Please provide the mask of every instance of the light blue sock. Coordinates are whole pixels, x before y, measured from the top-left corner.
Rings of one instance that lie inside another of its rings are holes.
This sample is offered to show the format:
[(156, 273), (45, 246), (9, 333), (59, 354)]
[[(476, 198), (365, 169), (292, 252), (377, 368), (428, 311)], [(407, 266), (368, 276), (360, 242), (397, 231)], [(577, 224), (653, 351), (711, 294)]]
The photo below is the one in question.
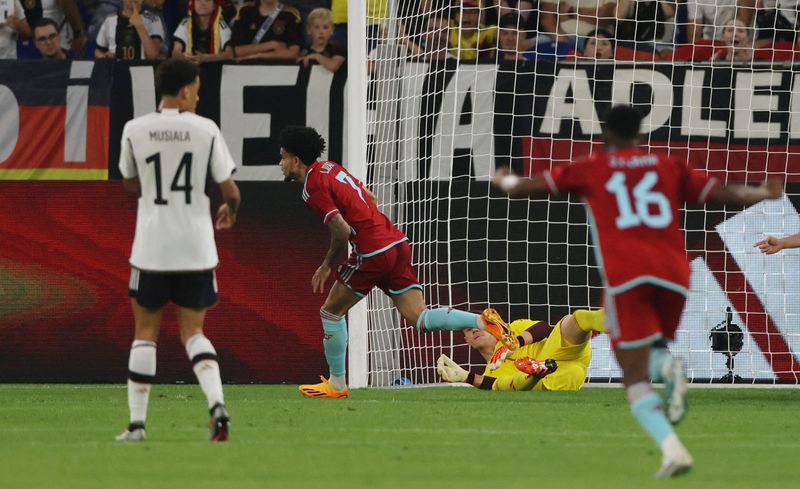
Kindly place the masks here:
[(664, 364), (668, 362), (671, 358), (670, 352), (667, 348), (661, 347), (655, 347), (651, 349), (650, 354), (648, 368), (651, 382), (659, 382), (663, 381), (662, 369)]
[(419, 317), (416, 326), (419, 331), (438, 331), (442, 330), (455, 331), (459, 331), (472, 328), (484, 328), (479, 315), (473, 313), (447, 308), (440, 307), (423, 311)]
[[(631, 402), (631, 411), (634, 416), (642, 427), (655, 442), (659, 447), (668, 436), (674, 432), (672, 426), (665, 416), (662, 407), (662, 401), (660, 397), (656, 392), (649, 388), (649, 393)], [(629, 398), (632, 389), (629, 389)]]
[(323, 343), (326, 359), (332, 376), (343, 377), (346, 372), (345, 362), (348, 339), (347, 326), (344, 317), (338, 316), (321, 309), (320, 313), (324, 331), (324, 338)]

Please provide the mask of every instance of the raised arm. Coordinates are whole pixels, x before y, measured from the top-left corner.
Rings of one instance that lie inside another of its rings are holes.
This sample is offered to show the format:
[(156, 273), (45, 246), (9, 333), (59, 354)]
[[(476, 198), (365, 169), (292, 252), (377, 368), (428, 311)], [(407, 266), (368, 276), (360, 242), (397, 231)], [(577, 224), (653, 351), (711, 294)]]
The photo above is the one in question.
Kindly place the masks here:
[(328, 251), (322, 263), (315, 272), (312, 278), (312, 291), (323, 293), (325, 284), (331, 272), (331, 266), (341, 257), (345, 254), (347, 250), (348, 240), (351, 234), (351, 230), (350, 226), (338, 212), (328, 222), (328, 227), (331, 233), (331, 239)]
[(713, 190), (709, 196), (708, 201), (724, 204), (751, 205), (766, 199), (777, 199), (783, 195), (783, 183), (777, 180), (769, 179), (764, 183), (756, 187), (739, 184), (725, 184), (719, 185)]
[(84, 24), (79, 12), (76, 0), (57, 0), (57, 4), (63, 11), (73, 31), (73, 38), (71, 46), (77, 57), (83, 57), (85, 49), (86, 39)]

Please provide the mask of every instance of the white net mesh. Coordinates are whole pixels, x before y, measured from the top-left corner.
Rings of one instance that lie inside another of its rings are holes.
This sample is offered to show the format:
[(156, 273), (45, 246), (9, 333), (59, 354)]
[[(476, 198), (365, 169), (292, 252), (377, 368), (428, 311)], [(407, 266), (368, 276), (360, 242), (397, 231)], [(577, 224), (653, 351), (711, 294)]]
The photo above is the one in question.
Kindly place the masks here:
[[(697, 28), (709, 23), (719, 39), (676, 46), (675, 39), (698, 33), (674, 23), (685, 11), (653, 2), (619, 2), (629, 21), (609, 22), (601, 2), (593, 2), (602, 32), (588, 35), (585, 26), (558, 27), (558, 34), (551, 34), (552, 16), (562, 20), (587, 7), (582, 1), (556, 16), (552, 4), (519, 1), (515, 8), (477, 7), (473, 0), (453, 4), (388, 2), (386, 10), (368, 9), (368, 182), (378, 196), (382, 210), (411, 238), (415, 262), (428, 305), (477, 311), (492, 305), (507, 319), (528, 317), (554, 323), (573, 309), (600, 307), (603, 292), (582, 202), (563, 199), (511, 201), (490, 188), (489, 180), (499, 166), (510, 166), (516, 174), (531, 175), (599, 149), (600, 115), (614, 103), (632, 103), (642, 111), (645, 147), (674, 155), (725, 180), (757, 182), (769, 174), (795, 180), (800, 166), (800, 75), (794, 75), (790, 61), (796, 49), (792, 43), (756, 45), (754, 29), (746, 29), (747, 39), (738, 42), (730, 19), (700, 17)], [(768, 234), (783, 236), (800, 231), (800, 221), (794, 206), (794, 183), (787, 184), (788, 198), (743, 209), (688, 209), (683, 217), (692, 269), (692, 289), (673, 351), (689, 361), (689, 373), (695, 383), (717, 380), (732, 371), (749, 382), (795, 381), (800, 371), (793, 352), (800, 352), (800, 286), (793, 278), (800, 270), (797, 249), (772, 256), (761, 255), (751, 245)], [(387, 297), (378, 291), (369, 296), (369, 383), (376, 386), (438, 382), (434, 362), (443, 351), (468, 368), (482, 369), (483, 359), (467, 347), (461, 333), (421, 334), (401, 320)], [(605, 336), (594, 337), (589, 381), (608, 381), (620, 375)], [(742, 343), (731, 370), (727, 355), (714, 351), (710, 330), (722, 324), (716, 346)]]

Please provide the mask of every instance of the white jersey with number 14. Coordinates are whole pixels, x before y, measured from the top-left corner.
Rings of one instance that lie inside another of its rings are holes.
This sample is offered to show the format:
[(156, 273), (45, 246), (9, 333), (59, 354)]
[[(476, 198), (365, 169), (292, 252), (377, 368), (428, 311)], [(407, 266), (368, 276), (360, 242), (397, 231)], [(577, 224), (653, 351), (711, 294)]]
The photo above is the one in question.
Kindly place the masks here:
[(119, 167), (124, 179), (139, 177), (141, 193), (138, 203), (136, 230), (130, 260), (132, 266), (141, 270), (157, 272), (185, 272), (215, 269), (218, 263), (210, 205), (205, 189), (208, 172), (215, 183), (222, 183), (232, 176), (235, 166), (229, 150), (217, 125), (211, 120), (189, 112), (180, 112), (174, 109), (166, 109), (128, 121), (123, 130)]

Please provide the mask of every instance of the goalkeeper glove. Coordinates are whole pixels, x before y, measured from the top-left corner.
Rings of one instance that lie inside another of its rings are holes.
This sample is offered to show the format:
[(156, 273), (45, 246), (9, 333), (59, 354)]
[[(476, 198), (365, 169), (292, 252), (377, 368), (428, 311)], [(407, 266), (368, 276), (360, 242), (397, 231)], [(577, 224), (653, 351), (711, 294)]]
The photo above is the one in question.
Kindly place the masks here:
[(557, 363), (555, 359), (548, 359), (544, 361), (539, 361), (529, 357), (523, 357), (518, 359), (514, 362), (517, 369), (522, 372), (537, 378), (543, 378), (553, 372), (557, 369)]
[(442, 354), (437, 361), (437, 372), (444, 381), (452, 383), (457, 382), (465, 382), (468, 375), (468, 371), (464, 369), (454, 362), (446, 355)]
[(500, 367), (503, 363), (513, 352), (507, 346), (503, 345), (495, 351), (490, 360), (488, 366), (491, 371), (493, 371)]

